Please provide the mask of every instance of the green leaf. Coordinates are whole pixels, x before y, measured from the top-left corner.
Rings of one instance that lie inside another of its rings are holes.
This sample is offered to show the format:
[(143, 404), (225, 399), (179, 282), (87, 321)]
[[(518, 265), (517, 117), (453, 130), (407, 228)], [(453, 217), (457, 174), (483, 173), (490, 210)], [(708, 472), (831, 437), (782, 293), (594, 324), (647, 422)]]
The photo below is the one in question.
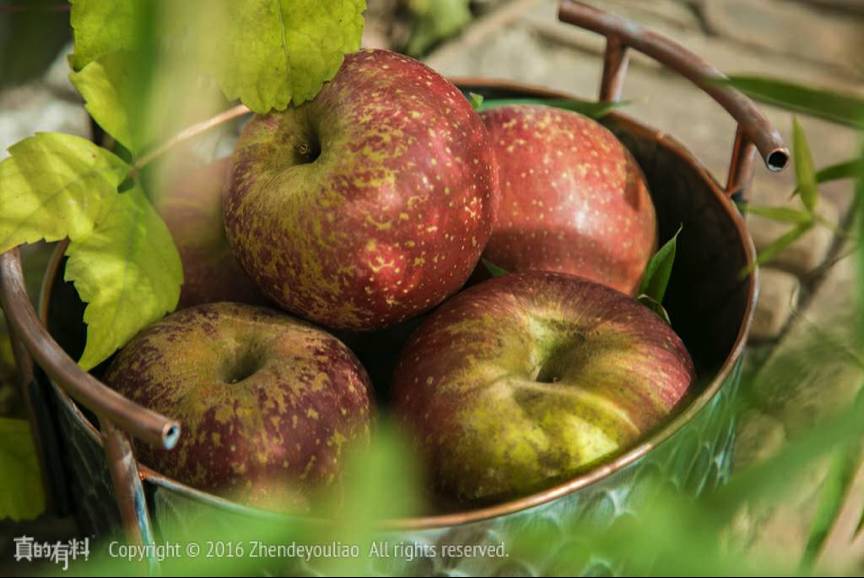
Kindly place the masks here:
[[(756, 265), (763, 265), (774, 259), (778, 254), (800, 238), (810, 230), (813, 226), (813, 222), (802, 223), (796, 226), (759, 252), (756, 261)], [(745, 277), (752, 272), (752, 267), (741, 270), (741, 276)]]
[(668, 324), (671, 325), (671, 320), (666, 310), (661, 303), (657, 301), (648, 295), (644, 294), (640, 294), (637, 298), (638, 301), (651, 310), (660, 317)]
[(365, 0), (247, 0), (243, 2), (224, 1), (218, 5), (224, 8), (225, 26), (220, 30), (222, 50), (209, 59), (209, 64), (227, 98), (238, 98), (254, 112), (264, 113), (272, 109), (282, 110), (292, 103), (297, 105), (314, 97), (324, 83), (335, 75), (341, 65), (344, 55), (359, 49), (364, 20)]
[(765, 207), (761, 206), (747, 205), (746, 212), (750, 214), (760, 216), (774, 221), (786, 223), (797, 224), (810, 223), (813, 219), (813, 215), (809, 213), (788, 207)]
[(9, 147), (10, 156), (0, 164), (0, 254), (22, 243), (31, 243), (39, 240), (54, 241), (68, 237), (75, 241), (91, 232), (107, 198), (111, 197), (129, 172), (129, 166), (116, 156), (83, 138), (59, 133), (40, 133)]
[(492, 277), (500, 277), (508, 274), (508, 271), (496, 265), (487, 259), (485, 258), (481, 258), (482, 263), (486, 269)]
[(801, 113), (864, 129), (864, 99), (854, 96), (811, 87), (781, 80), (758, 76), (736, 75), (722, 81), (734, 87), (755, 99)]
[(70, 73), (70, 80), (85, 100), (85, 108), (99, 125), (116, 140), (134, 154), (140, 151), (142, 143), (137, 142), (129, 125), (135, 111), (129, 109), (135, 106), (137, 100), (131, 75), (130, 59), (131, 53), (123, 51), (102, 56), (90, 62), (81, 71)]
[(183, 278), (179, 255), (167, 227), (139, 187), (135, 186), (126, 193), (117, 193), (100, 218), (96, 227), (90, 235), (71, 242), (67, 250), (66, 280), (74, 283), (79, 295), (88, 304), (83, 315), (87, 326), (87, 343), (79, 363), (87, 371), (105, 360), (140, 330), (176, 307)]
[(812, 215), (819, 200), (818, 185), (816, 179), (812, 156), (806, 135), (798, 122), (797, 118), (793, 118), (793, 139), (794, 159), (796, 178), (796, 186), (805, 207)]
[(0, 417), (0, 491), (0, 520), (10, 518), (14, 521), (36, 518), (44, 511), (45, 502), (38, 460), (27, 420), (4, 418)]
[(576, 99), (554, 99), (532, 98), (504, 98), (502, 99), (486, 99), (481, 110), (487, 110), (493, 108), (504, 106), (523, 105), (542, 105), (565, 109), (596, 119), (602, 118), (612, 111), (616, 109), (627, 105), (627, 102), (593, 102)]
[(473, 92), (468, 93), (469, 102), (471, 103), (472, 107), (476, 112), (482, 110), (484, 101), (485, 100), (483, 96)]
[(816, 173), (816, 180), (820, 183), (851, 178), (864, 178), (864, 159), (853, 159), (847, 161), (828, 166), (821, 169)]
[(659, 304), (663, 302), (665, 294), (674, 264), (677, 247), (677, 239), (684, 225), (681, 225), (673, 236), (659, 249), (651, 259), (646, 267), (638, 293), (654, 301)]
[(136, 19), (139, 9), (138, 2), (143, 0), (116, 0), (108, 2), (101, 0), (71, 0), (71, 9), (70, 20), (74, 36), (74, 52), (70, 57), (70, 63), (74, 71), (80, 71), (91, 62), (114, 51), (125, 50), (134, 50), (136, 46)]

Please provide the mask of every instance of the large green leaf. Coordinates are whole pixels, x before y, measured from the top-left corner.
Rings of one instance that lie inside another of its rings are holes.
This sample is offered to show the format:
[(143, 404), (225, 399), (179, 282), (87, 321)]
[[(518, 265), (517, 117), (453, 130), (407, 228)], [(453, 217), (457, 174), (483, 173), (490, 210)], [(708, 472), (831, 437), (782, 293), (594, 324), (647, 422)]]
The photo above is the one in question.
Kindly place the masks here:
[(782, 80), (758, 76), (736, 75), (724, 81), (752, 97), (758, 100), (795, 111), (860, 128), (864, 128), (864, 99), (850, 95), (838, 93), (834, 91), (814, 88)]
[(299, 104), (314, 97), (324, 82), (336, 75), (345, 54), (359, 49), (364, 22), (365, 0), (247, 0), (243, 2), (223, 0), (214, 3), (213, 10), (223, 9), (224, 23), (219, 31), (221, 50), (209, 59), (209, 65), (228, 99), (238, 98), (255, 112), (263, 113), (273, 109), (282, 110), (291, 103)]
[(10, 519), (17, 521), (35, 518), (44, 510), (45, 502), (38, 461), (30, 430), (29, 423), (25, 420), (0, 417), (0, 519)]
[(90, 235), (69, 244), (65, 279), (73, 282), (80, 296), (87, 304), (83, 318), (87, 325), (87, 343), (79, 363), (85, 369), (90, 369), (109, 357), (140, 330), (176, 307), (183, 278), (179, 256), (168, 229), (140, 188), (136, 186), (127, 192), (115, 194)]
[(91, 232), (107, 198), (111, 197), (128, 174), (129, 166), (113, 154), (80, 137), (57, 133), (40, 133), (9, 147), (11, 156), (0, 163), (0, 254), (18, 245), (42, 240), (53, 241), (65, 238), (78, 239)]
[(125, 50), (104, 55), (90, 62), (79, 71), (71, 74), (70, 79), (85, 101), (85, 108), (99, 125), (132, 153), (139, 153), (142, 143), (137, 142), (139, 131), (134, 131), (130, 125), (138, 111), (137, 105), (139, 101), (135, 93), (130, 64), (133, 54)]

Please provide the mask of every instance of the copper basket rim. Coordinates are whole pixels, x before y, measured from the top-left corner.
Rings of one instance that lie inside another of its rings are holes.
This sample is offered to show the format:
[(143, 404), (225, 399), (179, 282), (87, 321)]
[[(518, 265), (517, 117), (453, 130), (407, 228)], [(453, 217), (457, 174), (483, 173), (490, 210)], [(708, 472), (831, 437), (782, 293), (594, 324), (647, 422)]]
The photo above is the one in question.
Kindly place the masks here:
[[(433, 529), (483, 521), (542, 505), (598, 482), (636, 461), (673, 436), (699, 414), (704, 407), (717, 395), (741, 356), (752, 323), (758, 287), (758, 274), (755, 270), (747, 282), (747, 301), (741, 325), (730, 352), (707, 386), (672, 418), (635, 446), (612, 459), (550, 488), (508, 501), (463, 511), (426, 515), (383, 521), (382, 528), (397, 530), (416, 530)], [(674, 151), (683, 162), (688, 162), (699, 174), (736, 228), (748, 267), (755, 263), (755, 249), (743, 218), (709, 171), (678, 140), (663, 132), (649, 127), (622, 113), (614, 112), (606, 116), (629, 132), (660, 142)], [(202, 499), (218, 507), (233, 511), (278, 518), (285, 515), (247, 506), (192, 487), (160, 473), (139, 462), (139, 469), (142, 479), (192, 498)], [(458, 86), (507, 90), (539, 98), (573, 98), (566, 93), (504, 80), (472, 78), (450, 78)], [(39, 300), (39, 319), (47, 326), (51, 292), (57, 279), (64, 255), (66, 242), (57, 245), (48, 266)], [(60, 399), (87, 430), (88, 435), (99, 444), (104, 444), (98, 430), (83, 413), (66, 391), (52, 380), (52, 384)]]

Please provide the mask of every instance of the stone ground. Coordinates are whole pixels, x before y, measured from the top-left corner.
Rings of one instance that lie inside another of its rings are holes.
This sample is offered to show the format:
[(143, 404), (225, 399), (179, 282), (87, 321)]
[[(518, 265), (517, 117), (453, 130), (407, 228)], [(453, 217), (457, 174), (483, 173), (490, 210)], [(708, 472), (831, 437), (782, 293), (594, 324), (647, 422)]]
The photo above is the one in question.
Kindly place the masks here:
[[(853, 308), (854, 270), (834, 232), (825, 226), (801, 238), (762, 271), (762, 293), (751, 342), (751, 371), (758, 404), (742, 422), (737, 460), (740, 465), (752, 464), (778, 451), (796, 433), (832, 409), (849, 403), (864, 375), (860, 365), (846, 353), (851, 342), (848, 313)], [(590, 2), (607, 10), (632, 19), (683, 44), (725, 72), (764, 74), (864, 95), (864, 77), (859, 30), (864, 22), (864, 10), (858, 0), (610, 0)], [(483, 0), (481, 14), (460, 36), (445, 43), (427, 57), (428, 63), (447, 75), (501, 78), (559, 89), (580, 97), (595, 98), (601, 69), (602, 38), (557, 22), (555, 0)], [(628, 114), (670, 133), (686, 144), (722, 180), (725, 175), (735, 127), (725, 112), (698, 89), (644, 57), (633, 56), (624, 92)], [(59, 130), (89, 137), (88, 118), (65, 77), (65, 62), (60, 57), (42, 80), (0, 92), (0, 159), (8, 146), (38, 130)], [(740, 524), (755, 544), (779, 544), (801, 553), (827, 471), (824, 465), (808, 474), (782, 509), (742, 513)], [(860, 139), (854, 131), (814, 119), (802, 118), (818, 167), (855, 156)], [(861, 515), (862, 501), (849, 500), (844, 524), (834, 529), (825, 556), (826, 563), (839, 570), (864, 569), (864, 537), (849, 520)], [(758, 205), (788, 204), (795, 171), (773, 176), (759, 165), (750, 199)], [(821, 212), (829, 221), (844, 222), (854, 194), (847, 181), (824, 186)], [(367, 44), (388, 45), (385, 27), (373, 17), (387, 12), (396, 0), (369, 0), (371, 18)], [(784, 228), (754, 217), (749, 224), (758, 249), (781, 235)], [(791, 114), (765, 105), (764, 112), (790, 143)], [(803, 365), (800, 360), (816, 346), (822, 344), (823, 363)], [(864, 496), (864, 467), (860, 468), (856, 486)], [(782, 381), (776, 380), (777, 368), (790, 368)]]

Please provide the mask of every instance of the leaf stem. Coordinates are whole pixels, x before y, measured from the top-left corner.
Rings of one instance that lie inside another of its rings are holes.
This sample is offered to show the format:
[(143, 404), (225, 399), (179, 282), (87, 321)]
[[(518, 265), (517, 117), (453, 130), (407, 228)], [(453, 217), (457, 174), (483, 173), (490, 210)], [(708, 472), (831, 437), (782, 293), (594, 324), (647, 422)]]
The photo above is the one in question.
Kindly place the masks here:
[(134, 164), (130, 176), (134, 176), (147, 165), (161, 157), (178, 145), (213, 128), (249, 113), (250, 109), (241, 103), (214, 116), (185, 129), (140, 157)]

